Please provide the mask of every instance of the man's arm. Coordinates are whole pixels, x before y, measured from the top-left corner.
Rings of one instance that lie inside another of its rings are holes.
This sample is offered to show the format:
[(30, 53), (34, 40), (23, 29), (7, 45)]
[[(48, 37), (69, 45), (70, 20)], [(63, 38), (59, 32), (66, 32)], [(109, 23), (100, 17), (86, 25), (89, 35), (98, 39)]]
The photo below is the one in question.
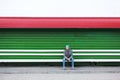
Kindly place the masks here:
[(65, 52), (64, 50), (64, 56), (66, 60), (67, 58), (67, 60), (69, 59), (65, 56)]
[(65, 59), (67, 59), (68, 61), (68, 59), (64, 54)]
[(71, 55), (68, 59), (70, 60), (73, 56), (72, 50), (70, 51)]

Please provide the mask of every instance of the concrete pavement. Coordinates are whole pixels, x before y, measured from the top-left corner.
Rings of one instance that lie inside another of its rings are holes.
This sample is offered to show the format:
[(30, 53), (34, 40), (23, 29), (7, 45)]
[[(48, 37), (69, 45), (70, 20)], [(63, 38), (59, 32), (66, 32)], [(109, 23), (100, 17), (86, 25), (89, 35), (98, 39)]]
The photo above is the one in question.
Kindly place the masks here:
[(0, 80), (120, 80), (120, 66), (116, 67), (76, 67), (75, 70), (71, 70), (71, 69), (69, 66), (66, 70), (62, 70), (62, 68), (60, 67), (0, 67)]

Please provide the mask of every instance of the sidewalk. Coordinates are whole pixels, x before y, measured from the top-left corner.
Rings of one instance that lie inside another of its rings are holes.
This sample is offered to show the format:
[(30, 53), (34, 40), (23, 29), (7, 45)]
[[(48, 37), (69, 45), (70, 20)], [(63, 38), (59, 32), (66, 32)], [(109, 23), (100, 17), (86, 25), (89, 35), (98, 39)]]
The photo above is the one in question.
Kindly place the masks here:
[(120, 80), (120, 66), (118, 67), (76, 67), (75, 70), (73, 70), (69, 67), (68, 66), (66, 70), (62, 70), (62, 68), (60, 67), (0, 67), (0, 80), (9, 80), (7, 79), (12, 80)]

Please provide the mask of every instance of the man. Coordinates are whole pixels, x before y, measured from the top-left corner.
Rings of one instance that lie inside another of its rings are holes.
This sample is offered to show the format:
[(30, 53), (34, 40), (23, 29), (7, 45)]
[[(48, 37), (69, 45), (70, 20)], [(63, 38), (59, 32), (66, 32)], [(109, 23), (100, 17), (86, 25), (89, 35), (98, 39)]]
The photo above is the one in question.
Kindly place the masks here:
[(65, 63), (66, 61), (69, 62), (71, 61), (72, 63), (72, 68), (74, 71), (74, 60), (73, 56), (72, 51), (69, 46), (70, 45), (66, 45), (66, 48), (64, 52), (63, 65), (63, 69), (65, 69)]

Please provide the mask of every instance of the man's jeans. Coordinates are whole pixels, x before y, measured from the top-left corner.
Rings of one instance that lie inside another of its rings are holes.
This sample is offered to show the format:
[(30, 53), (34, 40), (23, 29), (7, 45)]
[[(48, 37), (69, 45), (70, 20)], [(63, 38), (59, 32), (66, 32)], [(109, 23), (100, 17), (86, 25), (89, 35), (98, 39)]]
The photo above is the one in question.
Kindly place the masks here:
[[(71, 63), (72, 66), (72, 69), (74, 69), (74, 58), (72, 56), (71, 61), (72, 65)], [(63, 69), (65, 69), (65, 62), (67, 61), (65, 57), (63, 59)]]

